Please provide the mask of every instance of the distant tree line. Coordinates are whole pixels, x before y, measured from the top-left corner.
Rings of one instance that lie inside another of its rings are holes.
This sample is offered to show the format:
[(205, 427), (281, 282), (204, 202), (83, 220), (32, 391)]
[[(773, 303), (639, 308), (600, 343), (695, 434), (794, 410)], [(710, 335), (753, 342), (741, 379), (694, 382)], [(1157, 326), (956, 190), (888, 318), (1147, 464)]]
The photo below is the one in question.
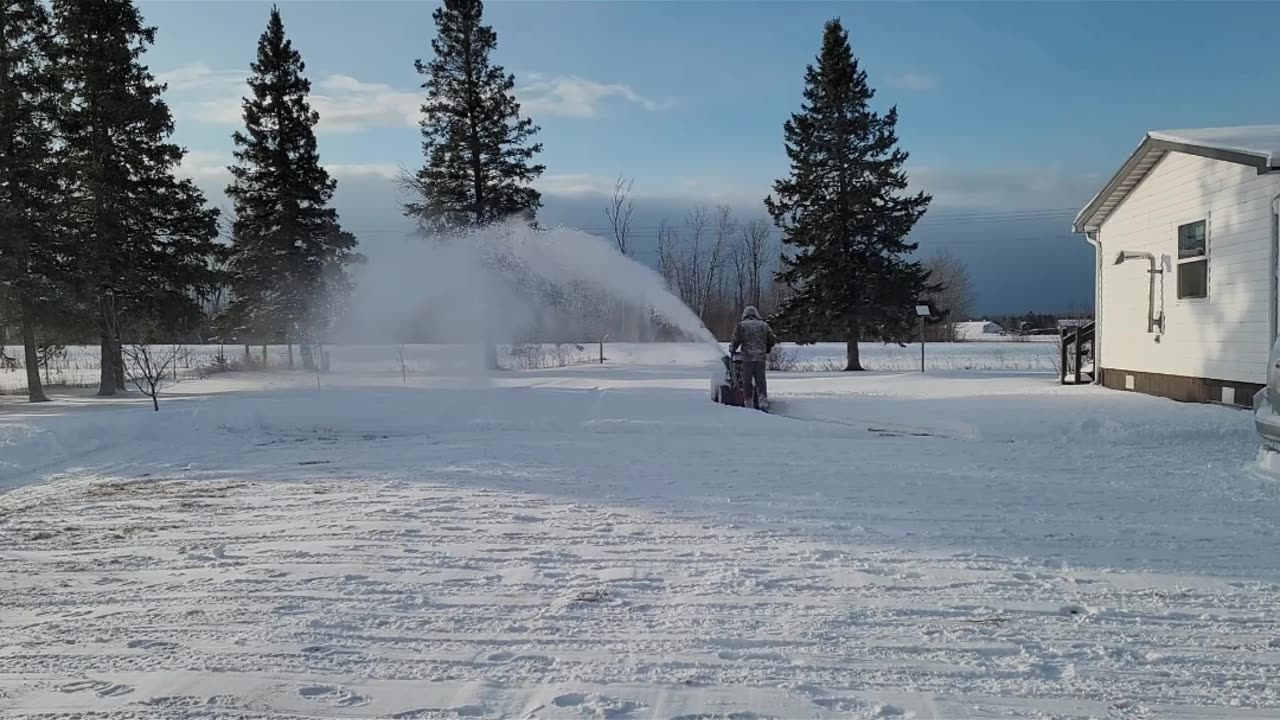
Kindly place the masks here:
[(1030, 311), (1021, 315), (994, 316), (991, 320), (999, 324), (1007, 334), (1018, 335), (1057, 334), (1062, 324), (1069, 322), (1081, 322), (1088, 321), (1092, 316), (1088, 313), (1067, 312), (1061, 313), (1038, 313)]

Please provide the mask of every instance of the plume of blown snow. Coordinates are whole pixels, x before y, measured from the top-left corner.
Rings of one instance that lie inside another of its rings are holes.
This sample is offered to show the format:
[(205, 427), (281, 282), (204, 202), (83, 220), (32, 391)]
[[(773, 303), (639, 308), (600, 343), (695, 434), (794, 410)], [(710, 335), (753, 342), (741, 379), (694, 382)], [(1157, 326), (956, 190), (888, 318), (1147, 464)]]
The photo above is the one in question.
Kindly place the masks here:
[(603, 239), (571, 228), (536, 229), (516, 221), (414, 239), (370, 257), (358, 271), (340, 335), (367, 341), (475, 343), (594, 342), (623, 335), (636, 339), (668, 338), (708, 343), (708, 358), (721, 354), (715, 340), (696, 314), (667, 289), (663, 278), (651, 268), (624, 256)]

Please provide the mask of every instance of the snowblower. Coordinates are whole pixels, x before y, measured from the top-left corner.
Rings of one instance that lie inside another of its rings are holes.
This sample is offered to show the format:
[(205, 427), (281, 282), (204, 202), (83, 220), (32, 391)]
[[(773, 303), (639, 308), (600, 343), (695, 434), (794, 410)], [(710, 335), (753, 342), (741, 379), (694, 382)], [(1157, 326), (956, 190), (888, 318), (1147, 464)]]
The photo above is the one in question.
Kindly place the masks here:
[(723, 376), (714, 378), (712, 382), (712, 397), (714, 402), (737, 407), (752, 407), (768, 412), (767, 406), (763, 407), (758, 406), (755, 398), (746, 398), (743, 365), (743, 361), (740, 352), (723, 355), (722, 360), (724, 368)]
[(712, 397), (714, 402), (732, 406), (741, 407), (745, 406), (745, 397), (741, 354), (736, 352), (731, 354), (726, 354), (721, 357), (724, 369), (723, 375), (713, 378), (712, 385)]

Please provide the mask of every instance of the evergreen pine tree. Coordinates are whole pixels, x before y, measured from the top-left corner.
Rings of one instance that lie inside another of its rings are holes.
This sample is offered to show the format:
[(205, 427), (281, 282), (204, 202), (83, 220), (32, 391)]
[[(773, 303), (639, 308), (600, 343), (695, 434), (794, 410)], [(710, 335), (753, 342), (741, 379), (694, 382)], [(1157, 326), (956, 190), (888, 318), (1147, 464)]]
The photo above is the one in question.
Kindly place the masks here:
[(432, 42), (434, 57), (430, 62), (414, 61), (417, 72), (426, 78), (422, 87), (428, 90), (421, 123), (426, 164), (408, 183), (419, 197), (405, 206), (406, 214), (416, 218), (428, 231), (487, 224), (516, 215), (531, 219), (541, 205), (540, 193), (529, 184), (546, 168), (532, 162), (542, 145), (529, 143), (539, 130), (528, 118), (520, 118), (520, 107), (514, 95), (515, 78), (490, 60), (498, 38), (491, 27), (482, 24), (482, 0), (447, 0), (432, 13), (438, 35)]
[(206, 207), (202, 193), (190, 180), (180, 180), (174, 175), (185, 151), (169, 141), (174, 128), (171, 114), (161, 96), (164, 89), (140, 60), (156, 36), (130, 0), (53, 0), (52, 7), (58, 34), (58, 62), (65, 93), (59, 116), (64, 181), (68, 198), (68, 233), (76, 249), (72, 255), (81, 298), (102, 341), (100, 395), (112, 395), (125, 384), (121, 340), (148, 341), (143, 332), (175, 333), (195, 326), (200, 316), (199, 296), (207, 291), (212, 277), (209, 260), (217, 255), (217, 211)]
[[(529, 118), (522, 118), (514, 92), (515, 78), (490, 60), (498, 38), (491, 27), (482, 24), (482, 0), (446, 0), (432, 13), (438, 34), (432, 41), (433, 57), (430, 62), (415, 61), (416, 70), (426, 78), (422, 86), (427, 92), (421, 124), (426, 165), (404, 184), (417, 197), (405, 206), (406, 215), (416, 218), (423, 229), (432, 232), (498, 222), (516, 216), (533, 223), (541, 201), (540, 193), (530, 185), (546, 168), (533, 160), (543, 147), (531, 141), (539, 130)], [(485, 344), (485, 365), (492, 370), (498, 368), (496, 346), (491, 340)]]
[(262, 339), (278, 338), (287, 344), (299, 342), (304, 366), (314, 370), (313, 344), (321, 340), (348, 289), (347, 265), (360, 259), (353, 251), (358, 241), (340, 228), (338, 214), (329, 205), (337, 184), (320, 164), (314, 127), (320, 118), (307, 101), (311, 83), (304, 77), (305, 63), (287, 38), (278, 7), (273, 7), (267, 28), (259, 40), (257, 57), (248, 82), (252, 96), (243, 101), (245, 129), (234, 134), (236, 164), (230, 168), (234, 180), (226, 192), (234, 203), (235, 217), (232, 230), (232, 301), (229, 318), (238, 335)]
[(47, 311), (62, 301), (57, 283), (66, 277), (56, 265), (61, 234), (55, 228), (60, 213), (56, 203), (61, 194), (54, 152), (54, 121), (59, 90), (54, 61), (53, 27), (47, 10), (40, 0), (8, 0), (0, 3), (0, 298), (17, 318), (21, 331), (30, 402), (47, 401), (40, 379), (36, 335), (37, 312)]
[(917, 247), (904, 239), (931, 202), (928, 194), (904, 195), (908, 180), (902, 168), (908, 154), (897, 147), (895, 107), (882, 116), (868, 107), (874, 93), (851, 50), (847, 34), (838, 19), (827, 22), (817, 66), (807, 66), (802, 110), (785, 123), (785, 143), (791, 166), (790, 177), (775, 182), (774, 194), (764, 201), (774, 221), (784, 233), (784, 242), (796, 250), (785, 259), (777, 278), (795, 291), (778, 313), (778, 329), (800, 342), (813, 342), (835, 332), (847, 341), (847, 370), (862, 370), (857, 342), (866, 337), (900, 344), (912, 335), (915, 303), (930, 290), (924, 266), (905, 257)]

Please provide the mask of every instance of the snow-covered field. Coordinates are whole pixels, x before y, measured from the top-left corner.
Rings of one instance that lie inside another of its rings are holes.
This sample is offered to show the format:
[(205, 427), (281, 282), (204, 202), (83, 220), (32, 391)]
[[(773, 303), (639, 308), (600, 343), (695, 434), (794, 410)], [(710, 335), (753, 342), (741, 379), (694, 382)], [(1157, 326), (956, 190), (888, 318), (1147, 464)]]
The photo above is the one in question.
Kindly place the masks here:
[(777, 416), (712, 405), (701, 347), (617, 347), (608, 364), (479, 376), (417, 373), (404, 382), (395, 363), (379, 358), (323, 376), (231, 374), (180, 384), (156, 414), (136, 397), (103, 402), (76, 395), (36, 408), (5, 399), (0, 410), (0, 572), (0, 715), (9, 718), (792, 718), (807, 717), (1280, 718), (1280, 484), (1253, 471), (1256, 443), (1247, 412), (1054, 383), (1052, 373), (959, 371), (773, 376)]
[[(1019, 341), (995, 341), (927, 344), (926, 367), (933, 370), (1008, 370), (1053, 372), (1058, 360), (1055, 339), (1038, 337)], [(335, 371), (401, 375), (401, 345), (341, 345), (328, 348)], [(477, 351), (473, 346), (405, 345), (403, 349), (404, 371), (411, 375), (459, 371), (474, 364)], [(95, 386), (99, 377), (99, 351), (97, 347), (69, 346), (65, 357), (53, 360), (42, 375), (50, 385), (81, 387)], [(905, 347), (862, 342), (860, 349), (865, 367), (882, 372), (919, 370), (920, 350), (918, 344)], [(784, 352), (795, 360), (795, 371), (841, 370), (845, 364), (845, 345), (831, 342), (799, 347), (788, 343), (783, 345)], [(598, 346), (587, 343), (580, 346), (545, 344), (537, 346), (537, 365), (560, 366), (598, 358)], [(184, 376), (195, 376), (199, 368), (212, 365), (220, 352), (232, 363), (244, 358), (243, 346), (185, 345)], [(0, 369), (0, 395), (26, 393), (25, 371)], [(268, 346), (267, 365), (285, 368), (288, 356), (285, 346)], [(605, 345), (606, 356), (629, 357), (635, 348), (631, 345), (611, 343)], [(531, 364), (518, 355), (504, 358), (504, 366), (519, 367)], [(250, 348), (254, 362), (261, 362), (261, 347)]]

